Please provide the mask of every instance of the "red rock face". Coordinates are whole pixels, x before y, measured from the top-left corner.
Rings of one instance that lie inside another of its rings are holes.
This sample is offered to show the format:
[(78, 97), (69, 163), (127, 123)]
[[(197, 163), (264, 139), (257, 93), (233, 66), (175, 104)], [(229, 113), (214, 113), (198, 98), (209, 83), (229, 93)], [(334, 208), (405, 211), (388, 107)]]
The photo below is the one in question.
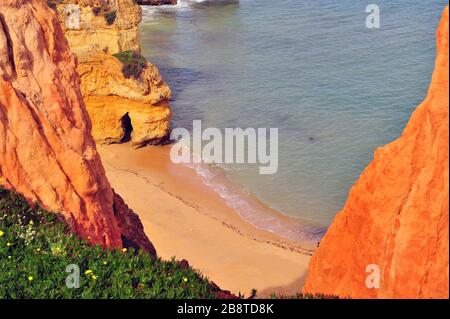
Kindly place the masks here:
[[(334, 294), (356, 298), (449, 298), (449, 292), (449, 73), (448, 6), (444, 12), (437, 33), (437, 54), (435, 68), (427, 97), (413, 114), (401, 137), (392, 143), (376, 150), (373, 162), (367, 167), (351, 190), (346, 206), (336, 217), (311, 261), (304, 292)], [(367, 288), (376, 286), (376, 268), (365, 268), (371, 264), (376, 265), (380, 272), (379, 288)]]
[[(113, 207), (115, 195), (107, 179), (91, 133), (91, 123), (81, 96), (75, 58), (69, 50), (68, 45), (54, 12), (49, 8), (44, 0), (0, 0), (0, 185), (19, 192), (32, 202), (37, 202), (47, 209), (63, 213), (73, 230), (92, 243), (96, 243), (106, 247), (121, 247), (123, 234), (118, 220), (133, 220), (130, 214), (134, 214), (124, 204), (114, 211)], [(130, 228), (137, 227), (137, 232), (144, 232), (140, 223), (133, 226), (127, 224), (128, 233)]]

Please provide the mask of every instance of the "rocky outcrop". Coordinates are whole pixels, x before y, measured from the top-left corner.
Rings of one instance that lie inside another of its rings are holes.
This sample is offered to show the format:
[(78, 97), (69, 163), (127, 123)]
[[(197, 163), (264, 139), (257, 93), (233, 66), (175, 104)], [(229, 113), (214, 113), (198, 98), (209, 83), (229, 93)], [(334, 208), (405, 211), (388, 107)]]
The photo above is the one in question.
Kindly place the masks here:
[(309, 272), (304, 288), (304, 292), (332, 294), (357, 298), (449, 298), (449, 292), (449, 73), (448, 6), (444, 12), (437, 33), (437, 57), (428, 96), (413, 114), (401, 137), (392, 143), (376, 150), (373, 162), (367, 167), (351, 190), (345, 207), (336, 217), (326, 234), (311, 261)]
[(76, 68), (76, 59), (69, 49), (68, 44), (55, 13), (51, 11), (44, 0), (0, 0), (0, 185), (23, 194), (30, 202), (37, 202), (48, 210), (61, 212), (76, 233), (90, 242), (105, 247), (122, 247), (122, 238), (133, 237), (133, 244), (155, 252), (145, 235), (138, 217), (122, 203), (118, 195), (114, 194), (106, 177), (91, 131), (91, 123), (83, 101), (80, 89), (80, 81)]
[(58, 15), (71, 49), (78, 57), (78, 68), (81, 78), (81, 88), (88, 112), (93, 124), (93, 135), (98, 143), (119, 143), (130, 139), (134, 147), (159, 143), (167, 137), (170, 129), (171, 113), (169, 102), (171, 90), (162, 79), (158, 69), (143, 58), (140, 54), (140, 42), (138, 26), (141, 20), (141, 8), (132, 0), (118, 0), (114, 1), (102, 0), (93, 1), (85, 0), (53, 0), (53, 6)]
[(157, 68), (147, 62), (138, 79), (125, 77), (123, 70), (123, 64), (114, 56), (102, 53), (98, 53), (90, 56), (87, 61), (80, 58), (78, 70), (81, 77), (81, 87), (86, 105), (93, 124), (93, 134), (97, 141), (108, 143), (118, 143), (128, 138), (127, 134), (131, 133), (130, 138), (133, 146), (137, 147), (157, 143), (164, 139), (168, 134), (170, 127), (171, 112), (167, 98), (170, 96), (171, 92), (169, 88), (162, 80)]
[(133, 0), (49, 0), (50, 5), (57, 14), (71, 49), (77, 56), (81, 56), (98, 51), (110, 54), (127, 50), (139, 50), (140, 46), (140, 40), (138, 26), (141, 20), (141, 12), (140, 7), (135, 4)]

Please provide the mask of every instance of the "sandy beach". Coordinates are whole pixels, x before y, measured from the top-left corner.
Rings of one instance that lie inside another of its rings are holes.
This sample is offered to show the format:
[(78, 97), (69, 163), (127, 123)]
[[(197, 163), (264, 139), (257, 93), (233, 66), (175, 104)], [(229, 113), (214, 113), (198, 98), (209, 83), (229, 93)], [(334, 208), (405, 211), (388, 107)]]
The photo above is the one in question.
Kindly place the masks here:
[[(119, 145), (98, 146), (111, 186), (122, 196), (130, 207), (140, 216), (147, 234), (155, 246), (160, 257), (167, 260), (173, 257), (179, 260), (186, 259), (195, 268), (208, 277), (222, 288), (248, 296), (252, 289), (257, 289), (259, 297), (270, 297), (271, 293), (292, 294), (300, 291), (305, 278), (310, 257), (316, 246), (310, 243), (299, 243), (287, 240), (267, 231), (260, 230), (243, 220), (237, 213), (227, 206), (225, 200), (205, 184), (194, 170), (183, 165), (176, 165), (171, 162), (169, 156), (170, 146), (151, 146), (136, 150), (132, 149), (128, 143)], [(259, 205), (255, 199), (254, 205)]]

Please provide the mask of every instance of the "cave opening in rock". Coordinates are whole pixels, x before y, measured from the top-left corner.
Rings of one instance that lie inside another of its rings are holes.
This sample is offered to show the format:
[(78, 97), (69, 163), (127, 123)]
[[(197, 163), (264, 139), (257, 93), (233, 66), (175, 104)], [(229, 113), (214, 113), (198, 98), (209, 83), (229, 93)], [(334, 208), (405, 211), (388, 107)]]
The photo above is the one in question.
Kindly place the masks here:
[(131, 122), (131, 118), (130, 118), (128, 113), (126, 113), (121, 119), (121, 126), (124, 131), (124, 135), (120, 142), (122, 143), (129, 142), (131, 139), (131, 134), (133, 130), (132, 124)]

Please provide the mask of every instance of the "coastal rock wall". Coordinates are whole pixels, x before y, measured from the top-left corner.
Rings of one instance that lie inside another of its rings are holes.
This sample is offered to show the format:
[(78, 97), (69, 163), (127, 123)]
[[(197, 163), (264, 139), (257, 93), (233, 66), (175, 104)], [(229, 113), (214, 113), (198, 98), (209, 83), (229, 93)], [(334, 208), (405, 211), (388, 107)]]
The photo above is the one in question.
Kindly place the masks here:
[[(367, 167), (351, 190), (345, 207), (336, 217), (326, 234), (311, 261), (308, 275), (304, 288), (304, 292), (332, 294), (357, 298), (449, 298), (449, 292), (449, 90), (449, 31), (447, 6), (437, 32), (437, 57), (428, 96), (415, 111), (400, 138), (389, 144), (376, 150), (373, 162)], [(377, 281), (378, 269), (380, 277)]]
[(163, 80), (157, 68), (140, 55), (140, 39), (138, 26), (141, 20), (141, 8), (132, 0), (52, 0), (54, 9), (57, 13), (71, 49), (78, 56), (78, 69), (81, 79), (81, 89), (93, 127), (93, 135), (98, 143), (118, 143), (130, 140), (134, 147), (159, 143), (168, 136), (172, 114), (169, 104), (171, 90)]
[(104, 247), (121, 247), (125, 240), (131, 244), (142, 247), (151, 252), (155, 252), (149, 241), (137, 216), (123, 204), (119, 205), (120, 199), (112, 190), (108, 181), (93, 139), (91, 135), (91, 123), (82, 98), (75, 57), (70, 51), (57, 17), (44, 0), (0, 0), (0, 186), (22, 193), (30, 202), (37, 202), (48, 210), (61, 212), (74, 231), (93, 244), (99, 244)]

